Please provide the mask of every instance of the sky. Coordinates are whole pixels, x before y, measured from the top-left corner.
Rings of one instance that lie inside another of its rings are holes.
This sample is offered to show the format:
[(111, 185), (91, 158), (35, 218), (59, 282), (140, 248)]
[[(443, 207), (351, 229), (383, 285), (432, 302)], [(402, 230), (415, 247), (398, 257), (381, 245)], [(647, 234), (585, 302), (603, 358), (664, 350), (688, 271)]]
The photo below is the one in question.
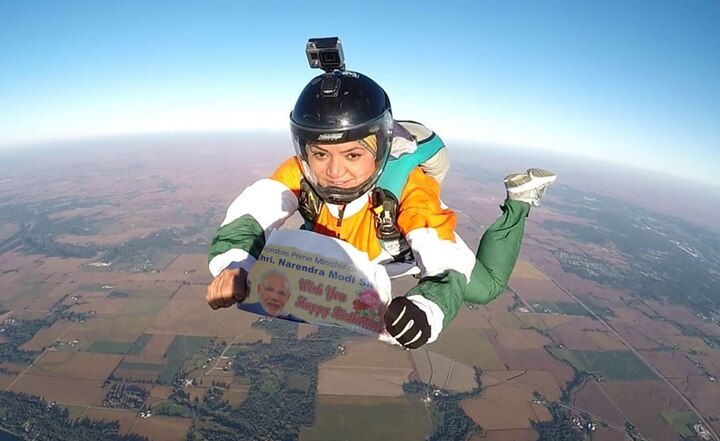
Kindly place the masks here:
[(33, 145), (52, 141), (125, 133), (269, 129), (289, 132), (288, 115), (304, 85), (321, 71), (309, 69), (304, 51), (307, 38), (337, 36), (342, 40), (347, 68), (372, 76), (390, 95), (395, 118), (421, 121), (444, 139), (522, 147), (606, 160), (720, 185), (714, 177), (720, 166), (720, 3), (716, 0), (490, 1), (333, 1), (329, 2), (231, 1), (64, 1), (0, 0), (0, 147)]

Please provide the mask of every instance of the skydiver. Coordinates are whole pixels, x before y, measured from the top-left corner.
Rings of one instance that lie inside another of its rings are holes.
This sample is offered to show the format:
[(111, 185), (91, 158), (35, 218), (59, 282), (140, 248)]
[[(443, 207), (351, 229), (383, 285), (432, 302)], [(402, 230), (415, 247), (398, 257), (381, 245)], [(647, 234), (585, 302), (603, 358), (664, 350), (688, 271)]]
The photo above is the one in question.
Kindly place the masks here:
[[(507, 194), (500, 217), (484, 232), (476, 253), (472, 252), (456, 232), (456, 214), (441, 202), (440, 183), (450, 164), (444, 145), (431, 157), (405, 173), (395, 168), (391, 177), (388, 172), (400, 157), (412, 158), (411, 152), (437, 136), (419, 123), (394, 121), (388, 96), (382, 88), (370, 78), (360, 73), (335, 69), (312, 79), (300, 94), (290, 115), (291, 131), (295, 154), (278, 167), (270, 178), (261, 179), (248, 187), (233, 201), (212, 242), (209, 253), (209, 269), (214, 278), (208, 287), (206, 299), (212, 309), (228, 307), (245, 299), (247, 276), (271, 231), (279, 227), (298, 210), (303, 215), (307, 229), (343, 240), (365, 252), (372, 261), (386, 266), (391, 276), (400, 265), (419, 267), (420, 282), (405, 294), (392, 300), (384, 316), (387, 332), (405, 347), (414, 349), (435, 341), (456, 315), (462, 303), (486, 304), (503, 292), (519, 255), (525, 224), (531, 205), (537, 205), (556, 175), (544, 170), (532, 168), (523, 173), (510, 174), (503, 180)], [(404, 182), (396, 198), (378, 186), (384, 177)]]

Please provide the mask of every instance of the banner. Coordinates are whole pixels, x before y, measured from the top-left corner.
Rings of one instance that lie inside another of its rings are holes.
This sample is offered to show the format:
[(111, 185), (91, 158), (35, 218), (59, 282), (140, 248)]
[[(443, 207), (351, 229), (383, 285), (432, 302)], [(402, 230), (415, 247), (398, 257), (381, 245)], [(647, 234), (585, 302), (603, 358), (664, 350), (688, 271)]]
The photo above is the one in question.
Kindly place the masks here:
[(249, 291), (246, 300), (238, 306), (240, 309), (262, 315), (300, 322), (336, 325), (366, 334), (377, 335), (385, 329), (383, 315), (391, 299), (391, 282), (383, 266), (371, 263), (365, 253), (338, 239), (303, 230), (276, 230), (271, 235), (249, 275)]

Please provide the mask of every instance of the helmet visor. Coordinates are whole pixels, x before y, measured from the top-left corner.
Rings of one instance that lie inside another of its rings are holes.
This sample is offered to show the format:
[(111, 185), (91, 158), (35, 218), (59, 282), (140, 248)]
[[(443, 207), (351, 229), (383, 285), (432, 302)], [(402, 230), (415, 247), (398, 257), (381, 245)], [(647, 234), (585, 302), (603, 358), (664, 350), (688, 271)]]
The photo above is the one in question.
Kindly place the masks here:
[[(302, 166), (302, 170), (305, 177), (321, 199), (327, 203), (338, 204), (344, 204), (356, 199), (373, 188), (384, 167), (390, 152), (393, 122), (389, 109), (375, 119), (356, 126), (344, 127), (340, 130), (336, 129), (312, 128), (298, 124), (291, 120), (291, 127), (294, 148)], [(309, 147), (315, 145), (319, 146), (346, 143), (353, 141), (357, 141), (374, 156), (374, 171), (365, 181), (351, 188), (334, 187), (321, 185), (308, 161)]]

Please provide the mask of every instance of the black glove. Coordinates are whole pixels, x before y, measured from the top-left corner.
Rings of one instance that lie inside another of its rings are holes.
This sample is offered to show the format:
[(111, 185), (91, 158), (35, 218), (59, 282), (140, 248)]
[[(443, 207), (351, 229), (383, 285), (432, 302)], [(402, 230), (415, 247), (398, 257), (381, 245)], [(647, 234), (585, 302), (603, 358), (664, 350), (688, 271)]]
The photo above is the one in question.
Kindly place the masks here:
[(411, 301), (405, 297), (397, 297), (392, 300), (384, 316), (387, 332), (405, 347), (411, 349), (417, 349), (426, 343), (430, 337), (431, 331), (426, 314), (416, 305)]

